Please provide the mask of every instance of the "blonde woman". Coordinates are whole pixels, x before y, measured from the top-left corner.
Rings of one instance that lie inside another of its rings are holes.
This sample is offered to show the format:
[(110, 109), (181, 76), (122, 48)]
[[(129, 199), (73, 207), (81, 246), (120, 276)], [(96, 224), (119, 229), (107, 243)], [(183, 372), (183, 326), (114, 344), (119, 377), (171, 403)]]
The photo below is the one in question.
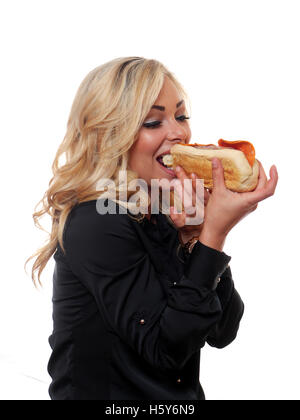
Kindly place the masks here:
[[(31, 257), (36, 256), (32, 269), (32, 278), (36, 284), (48, 260), (54, 253), (55, 266), (53, 278), (53, 332), (48, 340), (53, 351), (47, 368), (53, 380), (48, 391), (52, 400), (201, 400), (205, 398), (199, 379), (200, 350), (207, 343), (220, 349), (231, 343), (236, 336), (244, 308), (243, 302), (235, 289), (229, 264), (231, 258), (222, 249), (229, 232), (240, 220), (257, 207), (257, 203), (274, 193), (278, 177), (275, 165), (271, 168), (269, 181), (260, 163), (259, 183), (254, 192), (237, 194), (225, 188), (222, 167), (217, 159), (213, 172), (214, 190), (205, 192), (205, 216), (203, 224), (188, 226), (185, 212), (162, 211), (162, 194), (158, 196), (159, 212), (152, 214), (146, 211), (151, 203), (151, 180), (179, 180), (183, 186), (187, 174), (181, 169), (177, 172), (168, 171), (160, 162), (159, 156), (169, 151), (172, 144), (191, 141), (189, 121), (188, 98), (182, 86), (168, 69), (158, 61), (139, 57), (116, 58), (96, 68), (88, 74), (81, 84), (75, 98), (68, 121), (66, 134), (57, 152), (53, 165), (53, 176), (41, 203), (43, 208), (33, 214), (35, 222), (46, 212), (52, 217), (52, 230), (48, 243)], [(130, 210), (133, 190), (120, 181), (120, 171), (125, 171), (128, 183), (143, 180), (149, 189), (144, 191), (149, 200), (139, 213)], [(116, 200), (108, 194), (113, 190), (100, 188), (102, 180), (112, 180)], [(195, 204), (196, 180), (191, 176), (193, 187), (191, 199)], [(112, 211), (114, 204), (116, 211), (106, 213), (98, 211), (106, 206)], [(126, 189), (128, 194), (126, 200), (119, 199)]]

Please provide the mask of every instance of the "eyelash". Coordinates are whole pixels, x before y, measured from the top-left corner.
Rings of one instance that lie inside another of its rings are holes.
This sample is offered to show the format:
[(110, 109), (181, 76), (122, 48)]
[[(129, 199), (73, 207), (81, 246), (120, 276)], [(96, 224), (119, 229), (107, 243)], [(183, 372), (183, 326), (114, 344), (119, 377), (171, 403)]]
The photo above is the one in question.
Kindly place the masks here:
[[(159, 121), (153, 121), (155, 122), (147, 123), (143, 124), (144, 127), (149, 128), (155, 128), (160, 126), (161, 122)], [(185, 120), (191, 118), (184, 115), (181, 116), (176, 118), (183, 122)]]

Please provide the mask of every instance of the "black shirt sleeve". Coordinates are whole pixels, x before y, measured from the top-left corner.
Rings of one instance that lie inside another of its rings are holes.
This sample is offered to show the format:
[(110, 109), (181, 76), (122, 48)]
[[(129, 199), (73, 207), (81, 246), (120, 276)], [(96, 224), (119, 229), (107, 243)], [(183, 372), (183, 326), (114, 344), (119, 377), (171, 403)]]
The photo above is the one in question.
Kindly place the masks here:
[[(98, 214), (93, 206), (85, 206), (74, 210), (67, 224), (64, 235), (64, 243), (66, 250), (66, 257), (73, 272), (95, 298), (100, 312), (108, 328), (116, 334), (142, 357), (153, 366), (162, 370), (171, 369), (181, 369), (193, 353), (203, 347), (207, 338), (211, 333), (211, 344), (217, 336), (212, 330), (221, 322), (225, 323), (222, 304), (217, 292), (218, 278), (225, 272), (231, 257), (222, 252), (212, 249), (199, 242), (195, 245), (180, 281), (170, 287), (168, 295), (164, 292), (159, 274), (155, 269), (141, 241), (138, 237), (132, 225), (134, 223), (127, 214)], [(229, 312), (228, 317), (233, 315)]]
[[(223, 348), (230, 344), (236, 337), (239, 327), (240, 321), (244, 313), (244, 304), (239, 294), (234, 286), (231, 269), (229, 265), (227, 265), (226, 269), (219, 278), (217, 283), (216, 292), (220, 301), (222, 309), (222, 316), (218, 323), (214, 324), (206, 339), (207, 342), (210, 346), (218, 348)], [(180, 246), (180, 241), (178, 236), (177, 241), (177, 247), (179, 244), (177, 255), (184, 264), (188, 264), (191, 257), (190, 255), (185, 253)], [(210, 249), (218, 253), (219, 251), (206, 246), (206, 248)]]
[(222, 316), (219, 322), (214, 325), (208, 336), (206, 341), (210, 346), (218, 348), (223, 348), (231, 343), (236, 337), (239, 327), (240, 321), (244, 312), (244, 304), (239, 294), (234, 286), (230, 266), (228, 266), (220, 278), (220, 281), (216, 290), (222, 306)]

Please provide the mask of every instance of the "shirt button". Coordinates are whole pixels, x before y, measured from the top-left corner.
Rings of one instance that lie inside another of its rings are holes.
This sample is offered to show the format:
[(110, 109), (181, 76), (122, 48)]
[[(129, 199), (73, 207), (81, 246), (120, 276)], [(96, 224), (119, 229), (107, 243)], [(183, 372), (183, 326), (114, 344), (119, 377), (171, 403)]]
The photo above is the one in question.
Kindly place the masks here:
[(181, 379), (179, 377), (177, 380), (177, 383), (180, 383), (181, 381)]
[(143, 319), (142, 318), (139, 322), (141, 325), (145, 324), (145, 320)]
[(176, 285), (177, 283), (178, 282), (173, 282), (173, 285)]
[(217, 280), (217, 282), (218, 284), (221, 280), (220, 276)]

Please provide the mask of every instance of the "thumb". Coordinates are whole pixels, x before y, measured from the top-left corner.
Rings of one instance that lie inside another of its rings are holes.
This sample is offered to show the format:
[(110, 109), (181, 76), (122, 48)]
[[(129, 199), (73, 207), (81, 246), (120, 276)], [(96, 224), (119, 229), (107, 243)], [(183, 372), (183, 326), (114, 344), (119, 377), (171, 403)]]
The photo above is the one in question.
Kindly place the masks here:
[(226, 187), (224, 177), (224, 171), (222, 163), (218, 158), (213, 158), (212, 161), (212, 169), (213, 185), (213, 189), (227, 188)]

